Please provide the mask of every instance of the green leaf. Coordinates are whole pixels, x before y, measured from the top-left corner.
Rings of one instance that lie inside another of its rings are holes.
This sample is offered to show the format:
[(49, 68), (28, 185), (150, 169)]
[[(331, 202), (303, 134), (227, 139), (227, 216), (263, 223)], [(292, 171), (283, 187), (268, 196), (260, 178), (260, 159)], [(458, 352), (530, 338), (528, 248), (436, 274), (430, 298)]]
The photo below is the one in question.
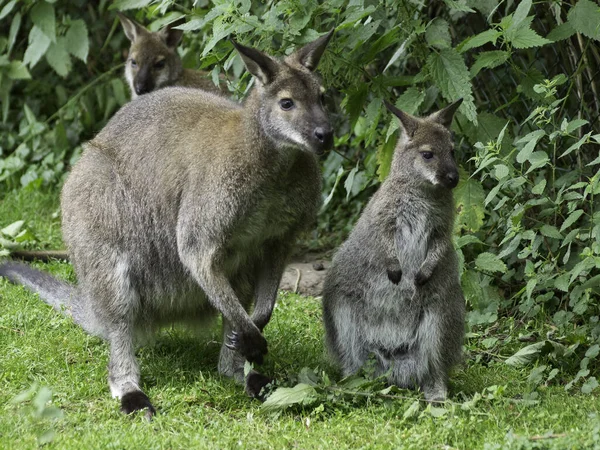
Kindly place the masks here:
[(546, 342), (542, 341), (525, 347), (521, 349), (505, 361), (506, 364), (517, 367), (526, 365), (532, 362), (537, 358)]
[(509, 29), (514, 28), (518, 28), (523, 22), (527, 17), (532, 5), (532, 0), (521, 0), (518, 5), (513, 15), (512, 21)]
[(600, 345), (598, 344), (594, 344), (586, 351), (585, 356), (591, 359), (596, 358), (600, 353)]
[(24, 220), (20, 220), (15, 222), (0, 230), (0, 234), (1, 233), (12, 238), (14, 238), (18, 235), (22, 228), (24, 224)]
[(449, 101), (454, 101), (462, 98), (463, 102), (460, 109), (471, 122), (477, 123), (477, 115), (472, 92), (471, 77), (463, 58), (454, 48), (443, 49), (438, 53), (434, 52), (428, 57), (427, 64), (431, 75), (436, 85), (441, 91), (443, 96)]
[(52, 42), (56, 42), (56, 33), (55, 14), (54, 7), (50, 4), (44, 1), (37, 1), (30, 12), (30, 17), (35, 26), (37, 26)]
[(541, 179), (532, 189), (532, 193), (538, 195), (544, 194), (543, 193), (547, 184), (547, 180), (545, 179)]
[(352, 192), (352, 188), (354, 183), (354, 178), (359, 169), (357, 164), (350, 172), (347, 177), (345, 181), (344, 186), (346, 190), (347, 195), (346, 196), (346, 201), (348, 201)]
[(488, 272), (496, 272), (505, 273), (507, 269), (505, 264), (498, 256), (488, 252), (485, 252), (478, 255), (475, 262), (476, 266), (481, 270)]
[(444, 2), (452, 11), (463, 12), (469, 12), (474, 13), (475, 11), (471, 8), (468, 5), (466, 0), (444, 0)]
[(110, 7), (109, 9), (117, 9), (121, 11), (132, 9), (137, 9), (144, 8), (154, 1), (152, 0), (116, 0)]
[(495, 171), (494, 174), (497, 179), (500, 180), (508, 176), (510, 172), (509, 173), (509, 168), (504, 164), (498, 164), (494, 166)]
[(28, 39), (29, 44), (25, 52), (23, 62), (33, 68), (41, 58), (45, 54), (51, 43), (51, 40), (43, 32), (39, 27), (35, 26), (30, 31)]
[(317, 392), (314, 387), (304, 383), (300, 383), (292, 388), (280, 387), (273, 392), (261, 406), (263, 410), (271, 412), (281, 410), (293, 405), (307, 405), (313, 402), (317, 399)]
[(67, 51), (74, 56), (85, 62), (86, 62), (89, 50), (89, 46), (88, 31), (85, 22), (82, 20), (73, 20), (65, 36), (66, 40), (65, 46)]
[(419, 401), (414, 401), (405, 411), (403, 414), (402, 420), (404, 421), (408, 419), (413, 418), (417, 416), (420, 410), (420, 405)]
[(494, 68), (499, 66), (503, 64), (507, 61), (510, 56), (510, 52), (506, 51), (499, 51), (495, 51), (483, 52), (479, 54), (475, 57), (475, 61), (470, 70), (471, 76), (474, 77), (484, 68)]
[(27, 79), (31, 79), (31, 76), (26, 66), (23, 62), (14, 60), (15, 61), (11, 61), (8, 72), (8, 77), (14, 80)]
[(563, 223), (560, 229), (561, 232), (565, 230), (575, 223), (581, 216), (584, 212), (583, 210), (579, 209), (572, 212)]
[(457, 46), (457, 50), (462, 54), (468, 50), (482, 46), (488, 43), (493, 43), (495, 46), (496, 40), (503, 34), (495, 29), (490, 29), (483, 32), (473, 36), (466, 39)]
[(428, 26), (425, 35), (425, 39), (430, 46), (442, 49), (447, 48), (451, 46), (451, 37), (449, 29), (449, 23), (443, 19), (435, 18)]
[(16, 0), (10, 0), (0, 11), (0, 20), (7, 16), (12, 10), (17, 2)]
[(468, 232), (476, 232), (483, 226), (484, 212), (483, 204), (485, 197), (485, 193), (481, 182), (471, 179), (461, 169), (461, 173), (459, 185), (454, 190), (454, 197), (457, 210), (457, 223), (458, 227)]
[(599, 385), (599, 384), (596, 378), (592, 376), (588, 378), (582, 386), (581, 388), (581, 392), (585, 394), (588, 394), (595, 390)]
[(548, 39), (555, 42), (566, 39), (574, 35), (576, 31), (573, 27), (570, 22), (566, 22), (559, 25), (552, 30), (546, 37)]
[[(378, 166), (377, 173), (379, 176), (379, 180), (382, 181), (386, 179), (388, 175), (390, 170), (396, 144), (397, 140), (397, 134), (393, 134), (388, 140), (381, 143), (378, 149), (377, 154), (377, 160)], [(395, 117), (391, 120), (397, 120)]]
[(17, 34), (20, 28), (22, 15), (18, 11), (12, 19), (8, 37), (8, 45), (7, 52), (9, 55), (11, 51), (16, 39)]
[(562, 239), (563, 237), (562, 235), (555, 226), (547, 224), (544, 224), (540, 229), (541, 234), (547, 237), (558, 239)]
[(475, 236), (470, 234), (468, 235), (461, 236), (456, 239), (456, 245), (459, 249), (467, 245), (474, 243), (482, 244), (482, 241)]
[(510, 41), (514, 47), (518, 49), (522, 49), (542, 46), (548, 43), (553, 42), (537, 34), (535, 31), (528, 27), (524, 27), (516, 30)]
[(46, 54), (46, 59), (49, 64), (60, 76), (65, 77), (67, 76), (71, 69), (72, 65), (70, 56), (66, 49), (65, 37), (60, 37), (56, 43), (51, 44)]
[(521, 164), (525, 162), (530, 160), (532, 154), (539, 139), (545, 135), (545, 130), (537, 130), (528, 134), (516, 142), (518, 144), (524, 142), (528, 142), (519, 152), (516, 157), (516, 161)]
[(582, 34), (589, 38), (600, 40), (600, 6), (595, 2), (588, 0), (579, 0), (573, 8), (568, 12), (568, 22), (577, 32)]
[(589, 138), (591, 136), (592, 132), (588, 132), (580, 138), (577, 142), (572, 145), (560, 155), (560, 159), (561, 158), (580, 148)]

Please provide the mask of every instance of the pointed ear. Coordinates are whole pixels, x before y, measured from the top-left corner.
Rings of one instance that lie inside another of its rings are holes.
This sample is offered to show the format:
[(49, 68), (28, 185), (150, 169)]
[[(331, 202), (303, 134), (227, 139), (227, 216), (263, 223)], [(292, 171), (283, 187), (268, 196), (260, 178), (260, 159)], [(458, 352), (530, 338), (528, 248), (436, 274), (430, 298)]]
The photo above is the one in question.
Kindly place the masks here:
[(448, 128), (449, 128), (452, 122), (454, 115), (458, 108), (462, 103), (464, 99), (461, 98), (448, 106), (428, 116), (428, 119), (436, 122)]
[(278, 65), (279, 63), (266, 54), (253, 48), (244, 46), (236, 42), (232, 38), (231, 42), (239, 53), (248, 71), (257, 78), (258, 81), (264, 85), (270, 83), (275, 77), (279, 69)]
[(169, 48), (176, 48), (179, 44), (183, 36), (183, 30), (175, 29), (173, 28), (180, 25), (185, 23), (185, 17), (182, 17), (169, 24), (158, 32)]
[(297, 50), (285, 59), (287, 62), (296, 63), (302, 65), (313, 72), (316, 69), (327, 45), (333, 34), (334, 28), (326, 34), (320, 37), (314, 41)]
[(417, 119), (411, 115), (402, 111), (386, 100), (384, 100), (384, 104), (388, 110), (398, 117), (401, 126), (403, 130), (409, 138), (413, 137), (419, 125), (419, 123)]
[(125, 33), (126, 37), (132, 42), (134, 42), (138, 36), (144, 33), (148, 32), (142, 25), (130, 19), (121, 13), (117, 12), (118, 17), (121, 23)]

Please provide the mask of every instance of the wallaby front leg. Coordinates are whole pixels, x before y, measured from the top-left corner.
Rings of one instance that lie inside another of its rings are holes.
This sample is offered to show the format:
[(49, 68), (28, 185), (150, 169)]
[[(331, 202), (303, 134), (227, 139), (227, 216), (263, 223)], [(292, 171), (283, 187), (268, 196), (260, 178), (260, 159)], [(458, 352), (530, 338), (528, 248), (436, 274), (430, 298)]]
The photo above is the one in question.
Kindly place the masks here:
[(124, 413), (129, 414), (138, 410), (146, 410), (146, 417), (150, 418), (155, 414), (155, 410), (148, 397), (139, 387), (140, 381), (140, 373), (138, 363), (135, 355), (135, 351), (133, 339), (133, 333), (129, 324), (123, 323), (117, 325), (114, 329), (110, 331), (108, 336), (110, 345), (109, 373), (108, 380), (112, 395), (121, 400), (121, 409)]
[(267, 352), (267, 343), (260, 330), (254, 323), (237, 297), (220, 264), (221, 259), (215, 248), (206, 251), (198, 252), (180, 248), (180, 257), (198, 283), (206, 294), (210, 302), (223, 316), (231, 325), (233, 331), (228, 335), (225, 343), (228, 347), (237, 351), (249, 361), (261, 364), (264, 356)]
[(432, 237), (429, 244), (426, 257), (415, 277), (415, 283), (419, 286), (423, 286), (431, 277), (439, 262), (448, 250), (447, 245), (447, 239), (441, 239), (434, 237)]
[(259, 329), (263, 330), (266, 325), (270, 320), (277, 296), (278, 290), (285, 267), (286, 262), (289, 252), (289, 246), (285, 245), (272, 245), (266, 250), (263, 263), (258, 276), (255, 293), (255, 304), (252, 316), (253, 321)]

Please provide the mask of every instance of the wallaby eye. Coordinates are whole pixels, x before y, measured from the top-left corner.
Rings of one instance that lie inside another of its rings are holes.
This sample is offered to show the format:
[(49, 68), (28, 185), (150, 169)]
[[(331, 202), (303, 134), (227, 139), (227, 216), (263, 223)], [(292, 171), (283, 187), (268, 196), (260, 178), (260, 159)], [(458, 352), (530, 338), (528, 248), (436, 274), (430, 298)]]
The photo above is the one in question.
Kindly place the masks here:
[(282, 110), (288, 111), (294, 107), (294, 103), (292, 99), (286, 98), (279, 100), (279, 104)]
[(432, 159), (434, 155), (433, 156), (433, 152), (427, 151), (423, 151), (425, 152), (421, 152), (422, 157), (427, 160)]
[(137, 67), (137, 63), (135, 59), (130, 59), (130, 60), (132, 67)]
[(164, 59), (156, 62), (155, 61), (154, 68), (156, 69), (160, 69), (164, 68), (166, 63)]

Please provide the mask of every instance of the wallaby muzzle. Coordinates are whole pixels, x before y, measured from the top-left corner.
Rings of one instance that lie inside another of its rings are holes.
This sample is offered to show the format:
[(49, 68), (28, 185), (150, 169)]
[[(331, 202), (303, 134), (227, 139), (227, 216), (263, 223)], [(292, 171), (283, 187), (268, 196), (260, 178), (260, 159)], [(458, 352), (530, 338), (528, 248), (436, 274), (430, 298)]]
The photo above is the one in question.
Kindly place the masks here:
[(142, 95), (151, 91), (154, 90), (154, 80), (151, 73), (149, 69), (143, 69), (139, 71), (134, 80), (134, 88), (137, 95)]
[(442, 173), (438, 178), (442, 185), (447, 188), (451, 189), (455, 188), (458, 184), (459, 180), (459, 172), (455, 169), (450, 169), (452, 170), (447, 170)]
[(313, 141), (315, 144), (315, 152), (317, 155), (321, 155), (327, 150), (331, 149), (333, 145), (333, 128), (328, 124), (325, 126), (319, 126), (314, 129), (313, 137)]

